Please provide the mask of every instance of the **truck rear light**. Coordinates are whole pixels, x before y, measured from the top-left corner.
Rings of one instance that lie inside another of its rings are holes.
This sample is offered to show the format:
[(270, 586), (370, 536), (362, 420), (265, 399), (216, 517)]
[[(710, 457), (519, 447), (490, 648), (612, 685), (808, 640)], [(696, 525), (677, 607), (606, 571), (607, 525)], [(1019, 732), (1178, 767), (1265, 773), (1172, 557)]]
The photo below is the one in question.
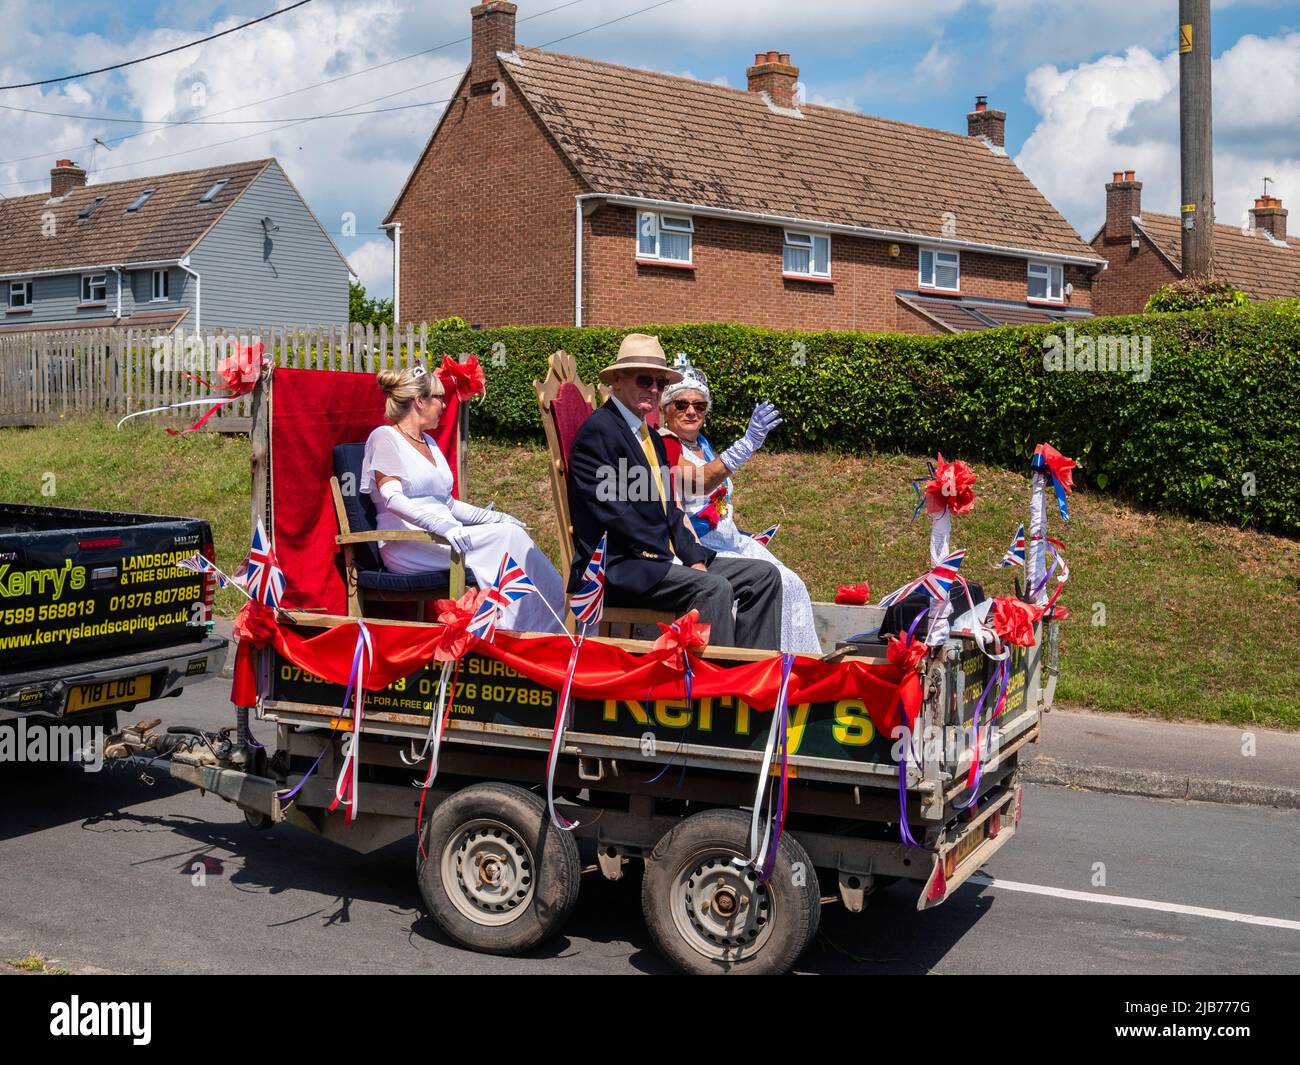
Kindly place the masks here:
[(953, 847), (947, 851), (941, 864), (941, 873), (945, 879), (949, 876), (953, 875), (957, 862), (957, 848)]
[(989, 820), (987, 838), (991, 839), (995, 839), (999, 833), (1001, 828), (1001, 810), (992, 814)]
[(1022, 787), (1018, 786), (1017, 788), (1015, 802), (1014, 825), (1018, 827), (1021, 819), (1022, 803)]
[[(208, 573), (203, 575), (203, 594), (204, 620), (205, 624), (209, 624), (213, 621), (215, 600), (216, 578), (214, 574)], [(209, 542), (202, 546), (201, 553), (207, 560), (215, 564), (215, 549), (213, 543)]]
[(86, 539), (78, 541), (78, 547), (83, 550), (88, 549), (114, 547), (118, 547), (122, 545), (122, 541), (121, 537), (105, 537), (103, 538)]
[(946, 895), (947, 877), (944, 867), (954, 853), (950, 851), (948, 856), (938, 865), (927, 892), (927, 901), (932, 902), (940, 901)]

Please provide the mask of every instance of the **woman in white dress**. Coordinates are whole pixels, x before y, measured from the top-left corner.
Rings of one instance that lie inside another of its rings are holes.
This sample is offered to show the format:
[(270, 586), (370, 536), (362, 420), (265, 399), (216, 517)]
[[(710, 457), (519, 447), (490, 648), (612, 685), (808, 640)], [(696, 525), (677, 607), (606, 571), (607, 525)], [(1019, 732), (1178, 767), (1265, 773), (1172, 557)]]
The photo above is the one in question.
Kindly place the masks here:
[(719, 457), (702, 434), (705, 418), (712, 405), (706, 376), (679, 356), (675, 368), (683, 373), (682, 381), (664, 388), (661, 397), (661, 435), (680, 442), (680, 458), (674, 456), (675, 447), (668, 448), (682, 491), (683, 505), (702, 544), (721, 554), (769, 561), (779, 568), (782, 580), (782, 610), (780, 648), (783, 652), (821, 654), (821, 647), (816, 634), (810, 596), (802, 579), (750, 536), (739, 531), (732, 510), (732, 483), (728, 474), (735, 472), (762, 446), (768, 432), (781, 422), (779, 414), (771, 404), (758, 404), (745, 434)]
[[(529, 632), (563, 632), (557, 616), (564, 606), (564, 585), (559, 573), (526, 532), (522, 522), (503, 512), (475, 507), (452, 496), (453, 476), (449, 465), (429, 432), (437, 426), (444, 408), (443, 387), (436, 375), (417, 365), (406, 370), (381, 372), (377, 379), (387, 397), (386, 416), (389, 424), (377, 427), (368, 437), (363, 458), (361, 491), (370, 494), (377, 511), (377, 529), (427, 530), (443, 537), (462, 554), (480, 589), (490, 587), (496, 578), (503, 555), (508, 552), (526, 571), (538, 590), (504, 607), (497, 623), (500, 629)], [(450, 568), (450, 547), (432, 542), (380, 542), (378, 551), (386, 568), (396, 573), (422, 573)]]

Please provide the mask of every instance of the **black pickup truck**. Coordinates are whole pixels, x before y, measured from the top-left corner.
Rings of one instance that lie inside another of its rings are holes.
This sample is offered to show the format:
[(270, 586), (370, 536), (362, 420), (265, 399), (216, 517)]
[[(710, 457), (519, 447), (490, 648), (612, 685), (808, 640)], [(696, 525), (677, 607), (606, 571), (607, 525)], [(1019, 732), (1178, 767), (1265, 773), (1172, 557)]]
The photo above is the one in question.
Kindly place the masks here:
[(200, 519), (0, 504), (0, 723), (18, 719), (110, 725), (118, 711), (180, 692), (183, 685), (219, 675), (226, 657), (227, 640), (211, 633), (214, 578), (177, 567), (177, 560), (200, 553), (212, 558), (213, 544), (210, 526)]

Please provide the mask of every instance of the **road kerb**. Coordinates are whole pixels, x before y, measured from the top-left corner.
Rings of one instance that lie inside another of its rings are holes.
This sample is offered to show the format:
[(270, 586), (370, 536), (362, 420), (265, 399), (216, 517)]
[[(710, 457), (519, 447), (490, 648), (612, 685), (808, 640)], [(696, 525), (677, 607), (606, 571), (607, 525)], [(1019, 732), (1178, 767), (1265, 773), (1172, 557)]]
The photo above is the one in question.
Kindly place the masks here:
[(1256, 805), (1300, 809), (1300, 789), (1252, 782), (1207, 779), (1155, 770), (1084, 765), (1040, 758), (1024, 762), (1021, 777), (1027, 782), (1080, 788), (1111, 793), (1232, 804)]

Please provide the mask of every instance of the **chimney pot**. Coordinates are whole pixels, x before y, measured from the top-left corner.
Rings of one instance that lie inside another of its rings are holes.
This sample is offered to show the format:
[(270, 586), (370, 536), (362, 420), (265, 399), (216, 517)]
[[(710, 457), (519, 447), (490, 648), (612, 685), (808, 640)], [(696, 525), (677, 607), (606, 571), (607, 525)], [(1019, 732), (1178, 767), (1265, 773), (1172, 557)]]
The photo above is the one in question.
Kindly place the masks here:
[(76, 187), (84, 187), (87, 182), (86, 171), (69, 159), (57, 160), (56, 165), (51, 171), (51, 198), (60, 198)]
[(1287, 241), (1287, 221), (1288, 211), (1284, 208), (1280, 198), (1272, 195), (1264, 195), (1256, 198), (1255, 205), (1250, 212), (1254, 228), (1266, 230), (1277, 240)]
[(1006, 111), (988, 108), (986, 95), (976, 96), (975, 110), (967, 114), (968, 126), (968, 136), (987, 139), (990, 144), (997, 147), (1005, 147), (1005, 129)]
[(483, 85), (489, 85), (497, 80), (499, 73), (497, 52), (512, 52), (516, 46), (516, 21), (517, 5), (506, 0), (489, 0), (471, 7), (471, 70), (470, 85), (471, 91)]
[(1141, 216), (1141, 197), (1142, 183), (1134, 180), (1135, 171), (1113, 171), (1113, 181), (1106, 185), (1106, 218), (1104, 236), (1105, 240), (1122, 240), (1131, 242), (1136, 237), (1131, 218)]
[(795, 94), (799, 71), (790, 61), (790, 53), (782, 53), (775, 49), (764, 53), (756, 53), (754, 65), (748, 69), (748, 91), (755, 93), (767, 92), (775, 106), (789, 109), (795, 107)]

